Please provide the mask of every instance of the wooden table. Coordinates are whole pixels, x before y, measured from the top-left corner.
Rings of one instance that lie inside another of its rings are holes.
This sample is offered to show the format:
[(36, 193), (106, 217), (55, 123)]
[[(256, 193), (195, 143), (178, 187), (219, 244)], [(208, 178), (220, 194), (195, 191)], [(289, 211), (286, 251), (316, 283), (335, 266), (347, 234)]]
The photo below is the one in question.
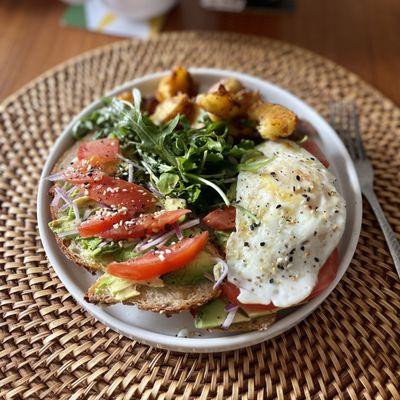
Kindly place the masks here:
[[(167, 17), (164, 30), (180, 30), (193, 29), (224, 30), (266, 36), (287, 41), (314, 51), (335, 61), (356, 73), (373, 85), (400, 105), (400, 0), (297, 0), (294, 12), (249, 12), (241, 14), (221, 13), (207, 11), (199, 7), (197, 0), (181, 0), (180, 4)], [(0, 99), (2, 99), (45, 70), (73, 56), (85, 51), (120, 39), (118, 38), (71, 28), (61, 27), (59, 21), (65, 9), (65, 5), (55, 0), (1, 0), (0, 5)]]

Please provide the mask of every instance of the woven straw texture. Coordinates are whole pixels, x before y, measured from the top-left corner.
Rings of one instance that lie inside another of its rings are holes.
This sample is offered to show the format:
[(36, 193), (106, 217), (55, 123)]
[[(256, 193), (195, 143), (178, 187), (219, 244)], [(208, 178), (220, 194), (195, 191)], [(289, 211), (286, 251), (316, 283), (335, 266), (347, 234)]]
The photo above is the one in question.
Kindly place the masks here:
[(48, 152), (63, 128), (80, 109), (116, 85), (151, 72), (167, 69), (175, 65), (218, 67), (242, 71), (277, 83), (305, 100), (326, 117), (328, 101), (353, 98), (362, 111), (361, 127), (368, 154), (374, 163), (378, 196), (392, 226), (400, 235), (400, 111), (394, 104), (351, 73), (312, 53), (286, 44), (266, 39), (229, 34), (193, 33), (166, 33), (148, 42), (124, 41), (83, 55), (48, 72), (5, 101), (1, 107), (0, 130), (0, 398), (23, 399), (225, 399), (400, 399), (400, 283), (376, 220), (366, 202), (361, 236), (356, 255), (344, 278), (325, 303), (304, 322), (270, 342), (229, 353), (202, 355), (181, 354), (154, 349), (120, 336), (94, 319), (78, 306), (60, 282), (47, 260), (38, 235), (36, 217), (36, 195), (39, 176)]

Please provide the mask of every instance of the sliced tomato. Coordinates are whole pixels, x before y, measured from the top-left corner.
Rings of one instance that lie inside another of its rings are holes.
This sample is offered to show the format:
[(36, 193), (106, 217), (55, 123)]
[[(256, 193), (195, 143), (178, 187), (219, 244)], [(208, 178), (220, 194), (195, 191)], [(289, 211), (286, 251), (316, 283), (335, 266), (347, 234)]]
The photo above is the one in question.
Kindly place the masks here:
[(137, 280), (147, 280), (155, 278), (172, 271), (183, 268), (194, 259), (199, 252), (204, 248), (208, 240), (208, 232), (204, 232), (192, 238), (185, 238), (177, 243), (156, 251), (149, 252), (143, 256), (132, 259), (128, 261), (119, 263), (115, 262), (108, 265), (107, 272), (111, 275), (126, 279)]
[(228, 282), (224, 282), (221, 286), (222, 295), (231, 303), (238, 306), (242, 306), (250, 310), (255, 311), (264, 311), (273, 310), (278, 308), (271, 303), (267, 305), (259, 304), (244, 304), (238, 301), (237, 297), (238, 297), (240, 293), (240, 289), (232, 283)]
[(339, 267), (339, 256), (338, 251), (339, 250), (335, 249), (328, 258), (324, 265), (323, 265), (319, 271), (317, 284), (310, 296), (309, 295), (308, 300), (309, 300), (317, 296), (325, 290), (335, 278), (337, 274)]
[(64, 172), (65, 179), (71, 183), (78, 184), (82, 184), (92, 182), (97, 182), (102, 180), (105, 175), (105, 172), (101, 170), (90, 165), (87, 160), (79, 160), (67, 168)]
[(119, 145), (119, 140), (115, 138), (106, 138), (92, 141), (84, 142), (80, 145), (78, 149), (77, 156), (79, 160), (86, 160), (93, 166), (97, 166), (105, 164), (110, 162), (114, 162), (118, 159), (118, 155), (120, 150)]
[(163, 231), (165, 230), (166, 226), (175, 223), (184, 215), (191, 212), (190, 210), (184, 209), (180, 210), (164, 211), (152, 214), (144, 214), (133, 220), (127, 220), (117, 227), (113, 227), (95, 235), (102, 238), (119, 239), (137, 238)]
[(325, 156), (319, 147), (316, 142), (308, 138), (305, 142), (301, 143), (301, 146), (306, 150), (313, 155), (327, 168), (329, 167), (329, 163)]
[[(310, 296), (305, 300), (310, 300), (324, 291), (336, 277), (339, 266), (339, 258), (337, 249), (335, 249), (321, 268), (319, 272), (317, 284)], [(278, 308), (271, 303), (267, 305), (259, 304), (244, 304), (239, 302), (237, 298), (240, 293), (240, 289), (230, 282), (224, 282), (221, 286), (222, 294), (230, 303), (241, 306), (253, 311), (273, 310)]]
[(88, 190), (88, 195), (91, 199), (110, 206), (125, 207), (130, 210), (134, 210), (142, 212), (154, 209), (156, 199), (153, 194), (142, 186), (119, 179), (107, 176), (105, 176), (98, 182), (91, 182), (86, 185), (86, 189)]
[(206, 215), (203, 219), (203, 223), (217, 230), (231, 230), (235, 229), (235, 225), (236, 211), (235, 207), (231, 206), (227, 207), (217, 209), (213, 211)]
[(99, 234), (112, 228), (116, 224), (120, 223), (122, 221), (126, 221), (133, 218), (134, 214), (132, 211), (124, 210), (112, 211), (106, 210), (102, 210), (99, 214), (81, 223), (78, 229), (79, 235), (82, 237), (90, 237), (99, 236)]

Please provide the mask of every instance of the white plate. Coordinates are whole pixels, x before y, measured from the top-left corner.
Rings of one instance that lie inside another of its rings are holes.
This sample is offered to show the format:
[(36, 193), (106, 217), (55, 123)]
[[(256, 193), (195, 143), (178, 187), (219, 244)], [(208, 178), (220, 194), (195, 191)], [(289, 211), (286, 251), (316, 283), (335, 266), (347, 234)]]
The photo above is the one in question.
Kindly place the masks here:
[[(240, 73), (224, 70), (200, 68), (190, 70), (195, 79), (200, 85), (200, 89), (205, 89), (218, 80), (228, 76), (237, 78), (247, 87), (257, 90), (269, 101), (282, 104), (293, 110), (298, 116), (311, 122), (320, 134), (322, 148), (331, 165), (331, 169), (337, 178), (337, 186), (347, 202), (347, 220), (344, 235), (339, 245), (340, 259), (340, 267), (336, 278), (324, 293), (298, 308), (279, 320), (268, 331), (237, 334), (222, 333), (216, 334), (201, 332), (190, 338), (175, 337), (182, 328), (194, 330), (192, 315), (185, 313), (168, 318), (164, 316), (139, 310), (132, 306), (117, 305), (104, 307), (86, 303), (83, 298), (86, 290), (95, 279), (82, 268), (78, 268), (63, 255), (47, 225), (50, 220), (48, 191), (51, 184), (42, 178), (48, 175), (59, 158), (73, 142), (70, 132), (75, 122), (99, 106), (100, 101), (96, 101), (86, 108), (68, 125), (55, 144), (44, 167), (38, 193), (38, 220), (40, 235), (49, 260), (62, 282), (79, 304), (110, 328), (126, 336), (156, 347), (185, 352), (214, 352), (231, 350), (252, 345), (269, 339), (282, 333), (300, 322), (316, 309), (334, 288), (345, 272), (354, 254), (359, 236), (362, 217), (361, 193), (355, 169), (347, 151), (337, 135), (324, 119), (305, 103), (290, 93), (268, 82)], [(151, 75), (131, 81), (112, 91), (109, 95), (115, 95), (124, 90), (137, 87), (145, 94), (152, 94), (160, 78), (168, 72)]]

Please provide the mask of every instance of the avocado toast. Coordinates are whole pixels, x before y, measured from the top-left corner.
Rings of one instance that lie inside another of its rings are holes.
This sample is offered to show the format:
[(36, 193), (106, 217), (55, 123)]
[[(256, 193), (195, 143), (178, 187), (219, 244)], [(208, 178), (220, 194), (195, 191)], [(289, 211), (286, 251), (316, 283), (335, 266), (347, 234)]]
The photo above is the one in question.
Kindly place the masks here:
[[(246, 331), (267, 329), (277, 318), (282, 307), (269, 301), (241, 301), (240, 296), (254, 282), (251, 278), (239, 285), (242, 275), (232, 276), (239, 251), (235, 243), (244, 248), (243, 259), (251, 253), (251, 237), (242, 243), (242, 235), (258, 237), (264, 227), (259, 204), (244, 201), (243, 177), (263, 181), (265, 174), (274, 179), (275, 172), (265, 172), (281, 152), (289, 157), (303, 157), (305, 162), (321, 165), (292, 140), (281, 140), (283, 136), (288, 137), (295, 131), (297, 120), (295, 114), (283, 107), (265, 102), (258, 93), (247, 89), (234, 79), (228, 79), (194, 98), (196, 86), (189, 72), (180, 67), (161, 80), (154, 98), (142, 98), (139, 91), (125, 92), (115, 98), (104, 99), (103, 105), (75, 125), (72, 133), (77, 142), (58, 162), (48, 179), (54, 183), (50, 191), (52, 220), (49, 224), (63, 253), (77, 265), (99, 276), (87, 292), (84, 300), (98, 304), (131, 304), (145, 310), (169, 315), (189, 311), (193, 314), (195, 327), (199, 329), (215, 330)], [(268, 181), (267, 189), (280, 195), (278, 184)], [(268, 248), (267, 243), (261, 239), (256, 248)], [(268, 285), (276, 286), (279, 280), (269, 278)], [(278, 151), (267, 154), (275, 145)], [(260, 273), (257, 279), (264, 279), (264, 274)]]

